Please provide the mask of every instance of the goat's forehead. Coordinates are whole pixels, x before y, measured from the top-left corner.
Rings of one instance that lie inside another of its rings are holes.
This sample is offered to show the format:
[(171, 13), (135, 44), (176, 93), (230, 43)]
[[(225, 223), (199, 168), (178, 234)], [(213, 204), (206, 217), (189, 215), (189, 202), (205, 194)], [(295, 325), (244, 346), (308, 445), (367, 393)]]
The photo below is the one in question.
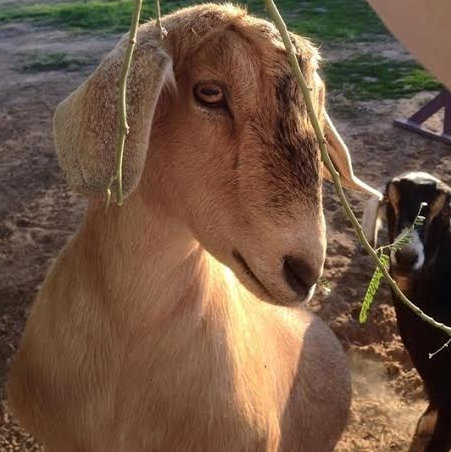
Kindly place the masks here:
[[(282, 40), (277, 30), (273, 30), (272, 24), (269, 28), (260, 26), (256, 27), (245, 27), (238, 31), (242, 38), (252, 44), (250, 49), (253, 54), (257, 52), (263, 69), (270, 73), (277, 72), (291, 72), (291, 69), (286, 50)], [(318, 67), (318, 63), (320, 58), (317, 50), (308, 40), (299, 36), (291, 34), (291, 39), (294, 51), (300, 64), (302, 71), (308, 72), (307, 76), (316, 71)]]
[[(276, 36), (268, 40), (264, 30), (245, 27), (240, 29), (234, 26), (211, 35), (200, 43), (190, 61), (196, 63), (189, 66), (194, 78), (215, 79), (222, 79), (231, 88), (238, 87), (252, 91), (259, 90), (259, 97), (268, 101), (266, 96), (271, 95), (278, 103), (282, 102), (284, 107), (292, 101), (298, 98), (300, 92), (294, 79), (285, 49)], [(314, 76), (316, 70), (317, 60), (315, 54), (307, 51), (305, 56), (300, 53), (298, 55), (304, 74), (312, 86), (319, 78)]]
[[(253, 60), (256, 66), (268, 71), (277, 71), (282, 67), (289, 70), (289, 63), (285, 47), (279, 33), (272, 23), (247, 15), (243, 17), (233, 19), (217, 27), (213, 27), (211, 31), (199, 37), (196, 48), (210, 47), (215, 53), (216, 57), (223, 55), (237, 55), (241, 58)], [(307, 39), (297, 35), (290, 34), (291, 39), (294, 49), (302, 68), (312, 72), (316, 71), (320, 57), (316, 47)]]
[(442, 193), (449, 193), (451, 188), (439, 179), (429, 173), (418, 171), (412, 171), (393, 179), (393, 181), (400, 193), (401, 197), (417, 196), (431, 198), (437, 196)]
[(412, 171), (401, 175), (395, 179), (401, 182), (410, 182), (420, 186), (421, 185), (429, 185), (442, 183), (439, 179), (432, 175), (428, 173), (421, 171)]
[[(269, 67), (281, 62), (288, 63), (284, 45), (277, 29), (271, 22), (248, 14), (246, 9), (230, 4), (204, 4), (182, 9), (173, 14), (163, 18), (164, 26), (171, 31), (168, 36), (173, 36), (174, 40), (168, 39), (172, 44), (176, 59), (183, 59), (196, 48), (211, 40), (212, 36), (216, 36), (230, 32), (235, 32), (237, 40), (240, 38), (248, 42), (248, 51), (241, 57), (260, 57), (260, 66), (264, 65), (266, 60)], [(302, 60), (302, 64), (315, 69), (320, 58), (316, 47), (307, 39), (294, 34), (290, 34), (295, 51), (298, 56)], [(237, 46), (231, 43), (233, 47), (228, 49), (228, 53), (237, 51)]]
[(398, 194), (394, 199), (390, 198), (392, 202), (399, 207), (400, 211), (404, 214), (415, 216), (418, 212), (421, 203), (426, 203), (429, 209), (435, 202), (443, 197), (446, 193), (437, 183), (435, 180), (428, 179), (424, 179), (419, 183), (410, 179), (400, 179), (395, 182)]
[(395, 181), (395, 185), (400, 195), (400, 199), (405, 199), (421, 197), (429, 197), (433, 196), (438, 193), (437, 185), (435, 181), (426, 179), (420, 181), (416, 180), (406, 179), (400, 179)]

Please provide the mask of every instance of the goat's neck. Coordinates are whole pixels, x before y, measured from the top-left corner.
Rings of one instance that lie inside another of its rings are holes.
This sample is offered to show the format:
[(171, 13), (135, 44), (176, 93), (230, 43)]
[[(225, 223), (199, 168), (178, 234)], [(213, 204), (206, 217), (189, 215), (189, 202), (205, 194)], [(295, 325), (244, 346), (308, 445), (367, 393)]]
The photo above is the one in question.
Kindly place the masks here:
[[(148, 400), (160, 399), (169, 407), (177, 400), (183, 410), (192, 405), (194, 398), (205, 394), (204, 382), (207, 374), (210, 382), (210, 394), (214, 394), (214, 406), (227, 411), (237, 406), (251, 424), (265, 418), (276, 409), (273, 405), (275, 385), (270, 383), (267, 391), (248, 391), (249, 387), (256, 388), (277, 379), (277, 391), (282, 385), (288, 392), (296, 368), (297, 358), (292, 360), (294, 367), (284, 368), (274, 366), (275, 373), (267, 371), (262, 377), (262, 367), (266, 362), (275, 363), (281, 355), (277, 343), (292, 344), (295, 356), (299, 346), (299, 320), (291, 322), (297, 332), (291, 336), (291, 328), (281, 330), (273, 314), (277, 309), (259, 301), (242, 286), (231, 271), (206, 252), (183, 224), (165, 215), (162, 209), (150, 208), (140, 196), (134, 196), (120, 208), (115, 206), (105, 215), (103, 206), (99, 203), (90, 205), (82, 228), (70, 245), (65, 257), (72, 268), (77, 265), (78, 271), (82, 272), (83, 290), (77, 294), (77, 302), (96, 303), (88, 309), (106, 319), (105, 333), (98, 338), (102, 340), (113, 332), (118, 344), (116, 355), (127, 370), (127, 381), (143, 381), (141, 387), (148, 388)], [(143, 368), (153, 373), (153, 384), (148, 387), (148, 375)], [(230, 405), (230, 394), (233, 394), (234, 404)], [(210, 408), (211, 400), (206, 402)]]
[(211, 311), (213, 302), (222, 306), (215, 306), (214, 310), (226, 308), (230, 303), (229, 298), (236, 299), (236, 291), (245, 292), (231, 272), (207, 253), (194, 238), (188, 228), (174, 218), (170, 218), (159, 208), (150, 208), (142, 197), (135, 196), (120, 207), (112, 206), (106, 215), (99, 204), (91, 205), (79, 236), (85, 261), (82, 266), (87, 266), (90, 278), (98, 278), (92, 284), (99, 285), (99, 277), (105, 299), (123, 315), (131, 318), (159, 322), (172, 316), (175, 310), (204, 315)]

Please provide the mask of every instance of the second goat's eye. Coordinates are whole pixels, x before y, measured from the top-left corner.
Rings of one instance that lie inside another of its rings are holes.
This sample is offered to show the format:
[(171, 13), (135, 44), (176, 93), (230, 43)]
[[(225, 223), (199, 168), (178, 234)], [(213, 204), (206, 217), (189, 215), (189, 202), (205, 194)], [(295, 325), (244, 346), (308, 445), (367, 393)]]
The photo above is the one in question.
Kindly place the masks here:
[(197, 84), (194, 88), (194, 97), (199, 103), (208, 107), (224, 107), (227, 105), (225, 96), (223, 90), (217, 83), (211, 82), (202, 82)]

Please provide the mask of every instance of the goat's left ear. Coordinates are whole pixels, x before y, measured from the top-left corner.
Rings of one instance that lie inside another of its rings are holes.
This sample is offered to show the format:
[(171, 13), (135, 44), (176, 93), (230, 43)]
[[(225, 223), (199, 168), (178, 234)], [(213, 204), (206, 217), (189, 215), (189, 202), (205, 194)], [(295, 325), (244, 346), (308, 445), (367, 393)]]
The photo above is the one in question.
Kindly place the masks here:
[[(350, 154), (348, 149), (332, 122), (326, 111), (324, 112), (325, 122), (324, 131), (329, 155), (336, 169), (340, 175), (340, 179), (343, 186), (347, 188), (367, 193), (379, 199), (383, 198), (383, 194), (362, 181), (354, 175)], [(326, 167), (324, 165), (324, 175), (327, 180), (332, 181), (332, 177)]]
[(364, 211), (361, 223), (364, 234), (372, 247), (376, 247), (378, 239), (378, 235), (383, 223), (385, 219), (385, 215), (386, 205), (385, 198), (383, 199), (377, 198), (379, 197), (372, 196), (366, 205)]
[[(69, 184), (73, 189), (92, 197), (103, 197), (115, 168), (115, 158), (118, 136), (118, 83), (120, 79), (128, 41), (128, 34), (106, 57), (90, 77), (57, 107), (54, 118), (54, 136), (60, 165), (65, 172)], [(125, 144), (123, 167), (123, 187), (124, 197), (131, 193), (140, 180), (149, 144), (150, 132), (157, 103), (164, 83), (173, 79), (172, 60), (165, 50), (154, 25), (146, 24), (139, 27), (137, 42), (130, 70), (127, 92), (127, 119), (130, 129)]]

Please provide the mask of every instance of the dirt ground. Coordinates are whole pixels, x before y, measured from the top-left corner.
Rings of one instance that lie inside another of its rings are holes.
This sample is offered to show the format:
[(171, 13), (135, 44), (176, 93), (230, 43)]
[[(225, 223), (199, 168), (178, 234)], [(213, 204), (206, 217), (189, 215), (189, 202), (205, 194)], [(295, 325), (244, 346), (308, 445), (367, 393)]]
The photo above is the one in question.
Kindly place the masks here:
[[(63, 31), (35, 28), (25, 24), (0, 26), (0, 339), (0, 383), (4, 382), (10, 360), (17, 346), (30, 303), (44, 277), (47, 268), (69, 236), (77, 228), (85, 204), (82, 199), (68, 190), (58, 167), (53, 145), (51, 119), (55, 106), (92, 71), (93, 65), (76, 71), (25, 72), (21, 69), (28, 55), (38, 50), (66, 52), (71, 55), (98, 60), (117, 40), (116, 36), (105, 38), (70, 35)], [(334, 330), (348, 351), (353, 377), (354, 396), (351, 422), (338, 447), (337, 452), (375, 452), (406, 451), (416, 421), (425, 405), (420, 382), (398, 337), (389, 294), (385, 288), (378, 296), (366, 325), (359, 325), (357, 319), (361, 300), (372, 272), (369, 258), (359, 252), (352, 232), (342, 213), (331, 186), (325, 187), (325, 207), (328, 225), (328, 254), (324, 276), (330, 285), (329, 290), (320, 288), (310, 305)], [(420, 94), (411, 99), (392, 101), (350, 102), (338, 93), (329, 93), (329, 103), (332, 116), (352, 151), (356, 173), (376, 187), (396, 173), (410, 169), (427, 170), (446, 180), (451, 171), (451, 148), (393, 127), (392, 122), (395, 117), (407, 117), (432, 94)], [(0, 418), (0, 451), (37, 451), (40, 447), (17, 427), (4, 408)], [(366, 43), (362, 51), (393, 55), (404, 58), (405, 54), (393, 41), (372, 48)], [(366, 197), (362, 195), (348, 194), (357, 214), (361, 216)], [(346, 48), (337, 50), (325, 49), (326, 57), (336, 60), (347, 55)], [(348, 52), (356, 52), (356, 44)]]

